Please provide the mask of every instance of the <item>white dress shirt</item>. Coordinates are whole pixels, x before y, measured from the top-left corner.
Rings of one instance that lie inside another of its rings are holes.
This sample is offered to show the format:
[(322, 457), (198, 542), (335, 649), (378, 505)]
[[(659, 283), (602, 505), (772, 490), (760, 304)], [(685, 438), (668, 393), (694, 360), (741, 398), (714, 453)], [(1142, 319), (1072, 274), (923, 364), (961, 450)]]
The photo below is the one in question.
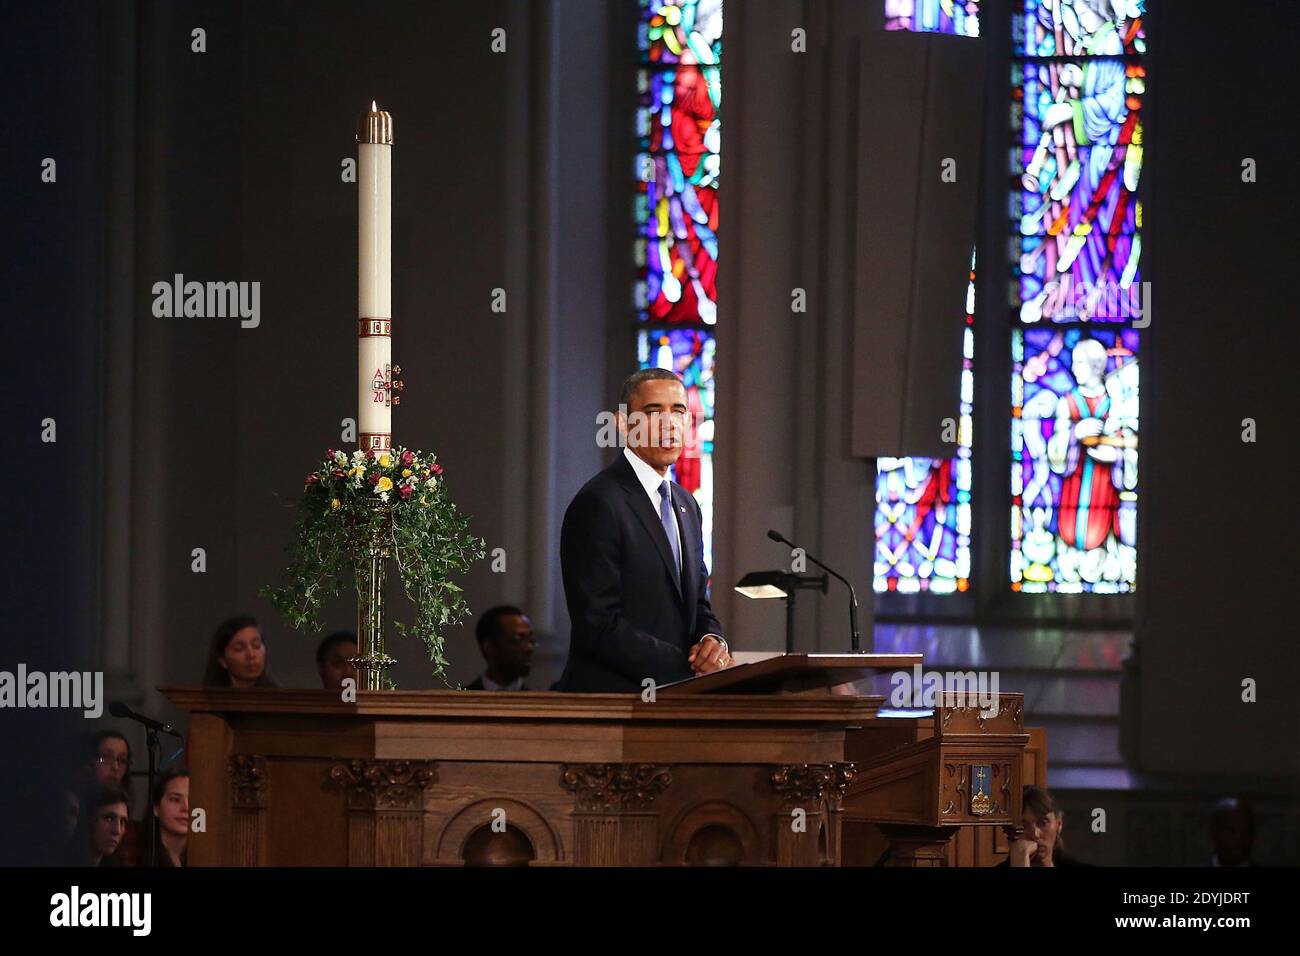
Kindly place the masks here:
[[(659, 474), (657, 470), (639, 457), (629, 448), (625, 446), (623, 450), (626, 457), (631, 464), (651, 503), (656, 517), (660, 516), (662, 499), (658, 489), (667, 478)], [(676, 516), (679, 506), (672, 494), (672, 483), (670, 480), (668, 500), (674, 515), (674, 528), (677, 539), (676, 551), (679, 555), (683, 553), (679, 520)]]
[(510, 683), (505, 685), (501, 685), (496, 683), (484, 672), (481, 677), (484, 690), (497, 691), (518, 691), (523, 689), (523, 677), (518, 677)]

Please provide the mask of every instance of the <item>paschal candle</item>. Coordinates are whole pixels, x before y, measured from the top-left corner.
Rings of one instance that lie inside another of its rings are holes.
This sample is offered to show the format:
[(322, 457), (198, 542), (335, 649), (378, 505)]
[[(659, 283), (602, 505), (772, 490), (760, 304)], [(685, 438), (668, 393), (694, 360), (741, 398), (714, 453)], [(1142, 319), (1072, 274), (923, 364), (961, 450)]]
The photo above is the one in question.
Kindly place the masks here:
[(392, 449), (391, 408), (393, 399), (391, 353), (392, 318), (391, 305), (391, 170), (393, 138), (393, 118), (372, 102), (371, 109), (360, 117), (357, 132), (357, 169), (359, 202), (358, 397), (358, 448), (378, 452)]

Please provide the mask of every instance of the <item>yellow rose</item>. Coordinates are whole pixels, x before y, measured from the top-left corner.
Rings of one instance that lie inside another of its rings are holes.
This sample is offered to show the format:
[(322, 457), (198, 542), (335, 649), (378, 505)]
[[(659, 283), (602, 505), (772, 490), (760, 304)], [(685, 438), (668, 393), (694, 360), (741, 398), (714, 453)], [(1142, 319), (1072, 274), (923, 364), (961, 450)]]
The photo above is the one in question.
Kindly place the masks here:
[(386, 468), (390, 466), (392, 462), (391, 456), (386, 453), (379, 457), (378, 462), (380, 466)]
[(341, 507), (341, 503), (339, 499), (335, 498), (330, 501), (330, 507), (332, 511), (338, 511)]
[(405, 478), (409, 477), (414, 473), (409, 469), (404, 469), (401, 473), (402, 477)]
[(376, 486), (376, 490), (379, 492), (384, 492), (392, 490), (393, 486), (393, 483), (391, 479), (385, 476), (380, 478)]

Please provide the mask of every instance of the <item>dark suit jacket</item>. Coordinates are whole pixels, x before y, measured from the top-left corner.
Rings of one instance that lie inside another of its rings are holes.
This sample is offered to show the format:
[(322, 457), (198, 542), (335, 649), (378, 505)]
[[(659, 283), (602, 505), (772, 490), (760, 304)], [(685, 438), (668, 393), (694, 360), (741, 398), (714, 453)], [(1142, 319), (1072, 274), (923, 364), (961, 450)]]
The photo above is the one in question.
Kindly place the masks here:
[(693, 676), (687, 658), (690, 647), (707, 633), (723, 634), (706, 592), (707, 571), (703, 558), (701, 510), (692, 495), (676, 483), (669, 483), (680, 530), (684, 570), (680, 592), (671, 573), (673, 553), (659, 516), (621, 449), (615, 462), (585, 484), (566, 510), (561, 533), (561, 560), (563, 581), (572, 627), (569, 659), (556, 690), (592, 692), (641, 692), (645, 677), (662, 684)]

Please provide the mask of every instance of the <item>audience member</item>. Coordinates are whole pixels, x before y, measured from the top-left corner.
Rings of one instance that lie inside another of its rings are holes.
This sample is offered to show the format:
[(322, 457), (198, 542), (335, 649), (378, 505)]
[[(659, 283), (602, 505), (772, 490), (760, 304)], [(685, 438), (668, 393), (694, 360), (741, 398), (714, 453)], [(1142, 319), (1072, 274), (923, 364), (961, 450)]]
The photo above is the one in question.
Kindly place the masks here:
[(270, 678), (267, 665), (267, 649), (255, 618), (250, 615), (241, 615), (221, 622), (213, 636), (203, 682), (204, 686), (230, 687), (243, 689), (257, 687), (276, 687), (276, 683)]
[[(120, 789), (130, 795), (131, 748), (124, 735), (117, 730), (106, 729), (86, 738), (81, 769), (81, 784), (83, 791), (78, 800), (79, 809), (83, 810), (93, 801), (95, 789), (107, 787)], [(115, 865), (131, 866), (135, 865), (135, 852), (139, 842), (139, 832), (134, 821), (128, 818), (125, 834), (114, 854)]]
[[(189, 785), (191, 776), (187, 769), (177, 768), (162, 773), (156, 780), (151, 797), (150, 812), (154, 820), (154, 838), (153, 867), (185, 867), (188, 835), (190, 828)], [(147, 846), (142, 846), (138, 854), (139, 865), (150, 866), (150, 855)], [(141, 832), (149, 832), (148, 818), (141, 825)]]
[(1065, 855), (1062, 835), (1064, 816), (1047, 789), (1031, 785), (1024, 788), (1022, 800), (1022, 818), (1023, 834), (1011, 843), (1008, 859), (997, 865), (1004, 867), (1058, 867), (1090, 865)]
[(337, 631), (325, 637), (317, 648), (316, 661), (323, 688), (331, 690), (342, 690), (343, 680), (347, 678), (357, 679), (357, 670), (348, 660), (358, 656), (358, 647), (355, 635), (347, 631)]
[(523, 681), (531, 670), (532, 658), (535, 647), (534, 630), (531, 622), (520, 608), (508, 605), (499, 605), (484, 612), (477, 622), (475, 632), (480, 651), (486, 662), (486, 670), (465, 688), (469, 690), (493, 690), (516, 691), (529, 689)]
[(117, 786), (97, 786), (90, 792), (90, 799), (83, 803), (80, 822), (69, 848), (68, 864), (76, 866), (121, 866), (122, 862), (118, 851), (125, 836), (129, 814), (129, 804), (126, 792)]
[(1254, 861), (1252, 852), (1255, 833), (1255, 818), (1252, 805), (1244, 798), (1227, 797), (1218, 803), (1212, 813), (1211, 832), (1214, 849), (1211, 865), (1217, 867), (1253, 867), (1259, 865)]
[(82, 783), (90, 783), (101, 787), (112, 786), (126, 789), (131, 759), (129, 742), (121, 732), (109, 729), (100, 731), (85, 739), (81, 768)]

